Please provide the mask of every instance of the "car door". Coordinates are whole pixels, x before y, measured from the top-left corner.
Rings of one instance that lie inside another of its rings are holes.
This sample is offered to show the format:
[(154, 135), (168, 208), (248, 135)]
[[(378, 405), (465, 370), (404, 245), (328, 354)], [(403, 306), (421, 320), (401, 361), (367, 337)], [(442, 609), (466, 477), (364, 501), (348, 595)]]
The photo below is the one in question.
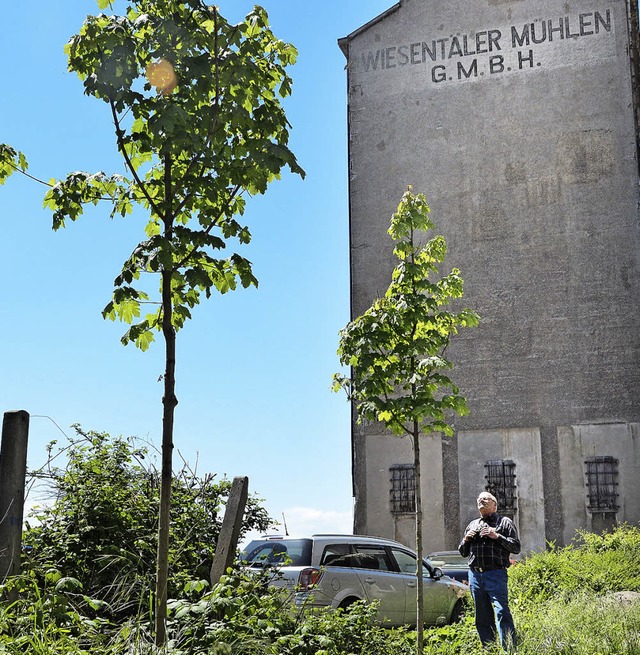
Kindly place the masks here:
[(405, 620), (405, 609), (407, 590), (406, 582), (400, 574), (396, 571), (392, 559), (384, 546), (357, 544), (354, 550), (361, 556), (359, 566), (356, 571), (368, 601), (378, 601), (378, 620), (384, 625), (402, 625)]
[[(452, 592), (446, 584), (431, 577), (431, 569), (424, 563), (423, 568), (424, 607), (424, 624), (434, 625), (448, 621), (452, 605)], [(391, 554), (403, 579), (407, 589), (405, 623), (415, 625), (416, 619), (417, 585), (416, 576), (417, 560), (414, 554), (405, 550), (391, 547)]]

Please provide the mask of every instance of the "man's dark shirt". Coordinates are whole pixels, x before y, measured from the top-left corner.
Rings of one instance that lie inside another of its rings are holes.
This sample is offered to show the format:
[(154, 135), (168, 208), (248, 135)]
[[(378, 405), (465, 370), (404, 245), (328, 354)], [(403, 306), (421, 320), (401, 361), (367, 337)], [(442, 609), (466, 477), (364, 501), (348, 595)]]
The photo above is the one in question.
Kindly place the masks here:
[(458, 550), (463, 557), (469, 557), (469, 564), (472, 569), (480, 568), (489, 570), (493, 569), (506, 568), (510, 565), (509, 554), (519, 554), (521, 546), (515, 526), (509, 518), (495, 513), (485, 518), (479, 518), (471, 522), (464, 531), (465, 536), (471, 531), (479, 531), (486, 525), (495, 529), (499, 536), (496, 540), (489, 537), (482, 537), (478, 534), (468, 542), (462, 541), (459, 546)]

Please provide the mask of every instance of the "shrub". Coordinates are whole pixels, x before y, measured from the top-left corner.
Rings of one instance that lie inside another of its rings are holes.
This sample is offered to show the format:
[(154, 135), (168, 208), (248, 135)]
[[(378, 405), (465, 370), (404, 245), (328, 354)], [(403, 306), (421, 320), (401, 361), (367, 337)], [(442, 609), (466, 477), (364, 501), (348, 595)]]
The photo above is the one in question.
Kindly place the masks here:
[[(80, 438), (71, 446), (68, 466), (54, 477), (59, 496), (52, 507), (37, 512), (43, 522), (28, 529), (25, 536), (32, 549), (24, 574), (0, 588), (3, 597), (17, 600), (0, 603), (0, 655), (84, 655), (99, 652), (103, 655), (409, 655), (415, 651), (416, 632), (404, 629), (386, 629), (375, 624), (376, 606), (356, 603), (348, 612), (297, 607), (284, 590), (268, 585), (269, 570), (251, 574), (241, 571), (230, 572), (211, 590), (207, 580), (189, 580), (195, 571), (208, 578), (210, 559), (219, 528), (218, 514), (230, 484), (226, 481), (200, 480), (186, 470), (176, 477), (172, 590), (167, 645), (159, 650), (153, 645), (151, 587), (155, 554), (155, 515), (157, 482), (153, 468), (144, 464), (148, 455), (131, 441), (79, 431)], [(640, 603), (624, 604), (611, 595), (614, 591), (640, 591), (640, 529), (625, 525), (603, 535), (580, 533), (575, 544), (531, 555), (509, 571), (511, 603), (520, 639), (519, 655), (638, 655), (640, 651)], [(483, 650), (475, 630), (473, 611), (458, 624), (425, 631), (424, 655), (499, 655), (500, 647)], [(257, 524), (266, 515), (254, 498), (247, 525)]]
[(623, 590), (640, 591), (640, 529), (624, 524), (611, 533), (597, 534), (579, 532), (577, 543), (560, 549), (551, 547), (548, 551), (534, 554), (510, 570), (510, 585), (513, 603), (523, 610), (531, 606), (534, 611), (542, 604), (560, 598), (569, 601), (577, 594), (590, 592), (596, 595)]
[[(113, 438), (104, 433), (86, 432), (76, 426), (78, 438), (66, 448), (67, 463), (64, 470), (52, 470), (53, 502), (35, 511), (27, 522), (24, 539), (27, 554), (23, 569), (33, 572), (42, 581), (42, 572), (52, 569), (79, 581), (84, 596), (100, 604), (102, 614), (115, 621), (146, 613), (154, 584), (159, 500), (159, 473), (149, 461), (148, 449), (133, 439)], [(208, 577), (220, 529), (224, 505), (231, 487), (229, 479), (218, 480), (212, 475), (201, 478), (185, 466), (173, 477), (169, 595), (175, 597), (189, 580)], [(249, 497), (242, 530), (266, 530), (271, 522), (257, 498)], [(90, 617), (96, 611), (90, 604), (83, 609)]]
[(408, 655), (412, 649), (405, 630), (388, 630), (375, 624), (376, 606), (356, 603), (350, 607), (348, 612), (328, 608), (313, 610), (293, 604), (287, 591), (267, 584), (269, 571), (256, 574), (239, 572), (224, 576), (218, 585), (198, 599), (175, 601), (170, 604), (170, 623), (168, 631), (172, 643), (177, 650), (191, 655), (210, 653), (237, 655)]

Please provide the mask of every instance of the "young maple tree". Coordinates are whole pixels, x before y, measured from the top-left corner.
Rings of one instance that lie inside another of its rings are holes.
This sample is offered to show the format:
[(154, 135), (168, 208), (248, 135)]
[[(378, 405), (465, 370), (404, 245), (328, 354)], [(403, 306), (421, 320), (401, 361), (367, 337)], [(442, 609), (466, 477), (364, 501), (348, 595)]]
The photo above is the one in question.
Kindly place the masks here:
[[(288, 145), (289, 127), (281, 100), (291, 92), (291, 80), (285, 69), (296, 61), (297, 50), (273, 35), (265, 10), (257, 5), (239, 24), (231, 24), (212, 6), (201, 0), (131, 0), (124, 15), (91, 15), (65, 48), (69, 69), (76, 72), (84, 83), (85, 93), (106, 102), (127, 175), (75, 172), (62, 180), (50, 182), (44, 205), (52, 210), (55, 231), (80, 217), (85, 205), (107, 200), (112, 204), (111, 216), (129, 214), (137, 204), (149, 214), (145, 239), (138, 243), (115, 280), (113, 297), (103, 310), (103, 317), (131, 324), (121, 341), (146, 350), (160, 331), (165, 345), (161, 485), (156, 591), (156, 643), (165, 643), (169, 523), (175, 396), (176, 335), (202, 297), (257, 284), (250, 262), (240, 254), (220, 255), (230, 240), (246, 245), (252, 239), (248, 227), (241, 222), (247, 195), (262, 194), (284, 167), (305, 177)], [(15, 169), (26, 172), (24, 155), (8, 146), (0, 146), (0, 183)], [(159, 274), (159, 298), (152, 299), (143, 280), (146, 274)], [(101, 10), (111, 5), (110, 0), (97, 0)], [(148, 314), (143, 305), (155, 308)]]
[[(456, 267), (447, 275), (431, 282), (430, 275), (438, 273), (438, 267), (444, 260), (447, 250), (444, 236), (435, 236), (424, 245), (417, 243), (418, 235), (434, 228), (424, 194), (414, 195), (409, 187), (392, 218), (388, 232), (396, 244), (393, 252), (398, 261), (392, 275), (392, 281), (384, 296), (376, 300), (365, 313), (351, 321), (340, 333), (338, 354), (341, 364), (351, 368), (351, 375), (334, 374), (333, 390), (344, 389), (356, 408), (358, 421), (379, 421), (396, 436), (410, 436), (413, 446), (415, 485), (415, 514), (417, 565), (416, 578), (421, 582), (423, 573), (422, 516), (420, 446), (420, 434), (437, 433), (452, 436), (453, 431), (446, 414), (451, 411), (460, 415), (468, 414), (466, 401), (446, 372), (454, 366), (445, 357), (447, 347), (459, 328), (477, 326), (479, 317), (473, 310), (466, 309), (456, 312), (449, 309), (450, 301), (463, 296), (463, 281)], [(417, 607), (418, 653), (423, 653), (423, 584), (417, 584)]]

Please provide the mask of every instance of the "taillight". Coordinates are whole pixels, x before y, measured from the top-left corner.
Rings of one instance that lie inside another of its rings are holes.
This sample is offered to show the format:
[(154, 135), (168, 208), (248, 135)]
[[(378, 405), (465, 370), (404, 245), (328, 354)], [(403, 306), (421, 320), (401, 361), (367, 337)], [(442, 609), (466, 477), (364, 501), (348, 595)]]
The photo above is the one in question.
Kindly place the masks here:
[(300, 572), (298, 584), (299, 589), (303, 591), (307, 591), (318, 583), (322, 576), (322, 571), (316, 568), (310, 567), (304, 569)]

